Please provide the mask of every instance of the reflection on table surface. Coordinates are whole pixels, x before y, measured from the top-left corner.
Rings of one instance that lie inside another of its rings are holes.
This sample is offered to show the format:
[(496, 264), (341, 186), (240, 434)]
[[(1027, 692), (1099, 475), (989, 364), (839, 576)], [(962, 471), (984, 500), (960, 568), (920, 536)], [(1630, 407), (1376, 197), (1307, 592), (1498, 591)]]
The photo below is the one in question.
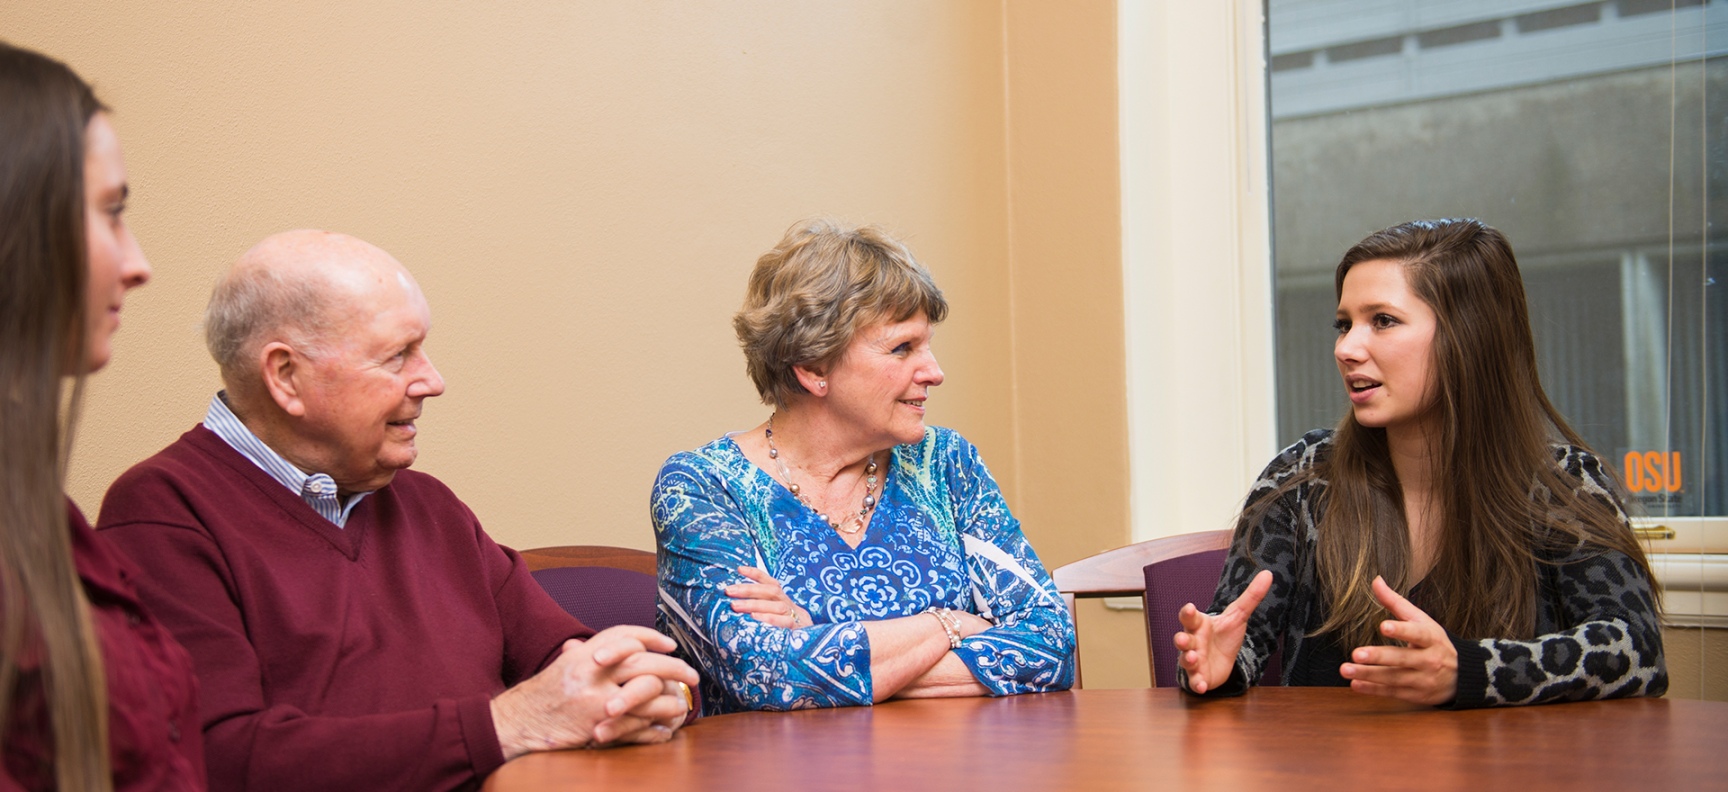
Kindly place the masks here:
[(930, 788), (1103, 789), (1193, 784), (1210, 789), (1335, 787), (1354, 780), (1410, 788), (1458, 788), (1491, 780), (1494, 787), (1591, 788), (1625, 785), (1647, 789), (1728, 788), (1728, 703), (1646, 699), (1450, 712), (1355, 694), (1346, 689), (1260, 688), (1240, 698), (1201, 700), (1168, 689), (1081, 691), (1002, 698), (892, 702), (878, 707), (727, 715), (701, 720), (664, 745), (530, 755), (508, 763), (485, 784), (491, 792), (584, 788), (713, 789), (919, 789)]

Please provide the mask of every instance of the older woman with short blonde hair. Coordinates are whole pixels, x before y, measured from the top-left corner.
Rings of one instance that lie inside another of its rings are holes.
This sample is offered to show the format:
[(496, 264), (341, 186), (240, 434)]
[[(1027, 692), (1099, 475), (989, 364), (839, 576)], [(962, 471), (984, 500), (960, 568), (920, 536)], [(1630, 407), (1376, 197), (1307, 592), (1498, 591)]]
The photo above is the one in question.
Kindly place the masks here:
[(1073, 683), (1074, 630), (1066, 608), (974, 447), (953, 431), (923, 425), (926, 398), (945, 379), (932, 350), (933, 325), (946, 317), (948, 305), (928, 273), (902, 244), (878, 229), (817, 220), (796, 225), (758, 261), (734, 325), (758, 393), (775, 410), (762, 424), (668, 459), (653, 488), (652, 513), (659, 548), (660, 628), (677, 639), (682, 655), (704, 672), (704, 699), (710, 712), (864, 705), (892, 698), (997, 695), (1065, 689)]

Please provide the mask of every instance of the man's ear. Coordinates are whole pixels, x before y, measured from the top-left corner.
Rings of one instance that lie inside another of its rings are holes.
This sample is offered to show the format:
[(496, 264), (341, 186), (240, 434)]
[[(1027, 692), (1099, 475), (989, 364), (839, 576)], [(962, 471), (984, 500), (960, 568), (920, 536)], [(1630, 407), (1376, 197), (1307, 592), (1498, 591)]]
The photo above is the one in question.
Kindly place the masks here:
[(304, 359), (291, 347), (279, 341), (266, 344), (258, 352), (263, 385), (272, 399), (282, 411), (293, 417), (304, 417), (306, 410), (302, 397), (302, 392), (308, 372)]
[(793, 367), (794, 374), (807, 393), (820, 397), (825, 397), (828, 391), (826, 376), (819, 368), (798, 365)]

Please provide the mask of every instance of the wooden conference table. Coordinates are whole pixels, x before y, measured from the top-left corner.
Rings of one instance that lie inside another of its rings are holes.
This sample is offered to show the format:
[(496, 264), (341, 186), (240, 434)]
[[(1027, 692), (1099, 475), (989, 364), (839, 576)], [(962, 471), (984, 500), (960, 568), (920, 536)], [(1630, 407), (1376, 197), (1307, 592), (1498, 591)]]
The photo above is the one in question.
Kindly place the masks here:
[(894, 702), (876, 707), (726, 715), (703, 719), (664, 745), (528, 755), (506, 764), (484, 784), (490, 792), (559, 789), (714, 790), (1127, 789), (1173, 788), (1216, 789), (1392, 788), (1728, 789), (1728, 703), (1657, 699), (1638, 699), (1460, 712), (1437, 711), (1335, 689), (1259, 688), (1238, 699), (1197, 700), (1170, 689), (1076, 691), (995, 699), (960, 699)]

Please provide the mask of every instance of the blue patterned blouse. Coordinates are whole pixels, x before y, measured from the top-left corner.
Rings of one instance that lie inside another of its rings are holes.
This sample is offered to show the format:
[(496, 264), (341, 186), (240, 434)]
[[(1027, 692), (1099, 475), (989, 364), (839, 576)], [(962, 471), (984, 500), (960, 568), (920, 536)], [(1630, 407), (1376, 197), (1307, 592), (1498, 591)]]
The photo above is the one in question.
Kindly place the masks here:
[[(995, 627), (964, 640), (954, 652), (993, 696), (1066, 689), (1073, 683), (1075, 634), (1067, 609), (973, 445), (949, 429), (927, 428), (923, 441), (893, 448), (880, 501), (856, 550), (746, 456), (729, 436), (667, 460), (654, 486), (651, 506), (658, 547), (659, 629), (677, 639), (680, 656), (701, 671), (707, 713), (862, 705), (873, 702), (869, 640), (862, 622), (914, 615), (934, 606), (966, 610), (994, 621)], [(735, 570), (745, 565), (763, 568), (780, 581), (789, 597), (810, 613), (815, 624), (798, 630), (771, 626), (731, 609), (725, 586), (749, 582)]]

